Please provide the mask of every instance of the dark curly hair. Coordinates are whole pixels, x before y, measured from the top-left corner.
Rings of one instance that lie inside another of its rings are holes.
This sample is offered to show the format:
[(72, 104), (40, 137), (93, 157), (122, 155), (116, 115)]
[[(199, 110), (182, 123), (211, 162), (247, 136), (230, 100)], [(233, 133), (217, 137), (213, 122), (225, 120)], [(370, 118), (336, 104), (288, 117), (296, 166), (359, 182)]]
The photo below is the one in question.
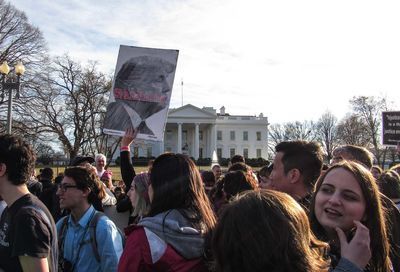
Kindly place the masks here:
[(18, 136), (7, 134), (5, 135), (0, 135), (0, 164), (5, 164), (6, 168), (6, 173), (9, 181), (14, 185), (20, 185), (26, 183), (30, 178), (34, 171), (36, 157), (35, 153), (30, 145), (24, 141)]
[(102, 186), (101, 182), (96, 173), (93, 167), (87, 165), (85, 166), (76, 166), (67, 168), (64, 173), (64, 176), (71, 178), (75, 181), (77, 188), (81, 190), (88, 189), (91, 191), (88, 197), (88, 202), (92, 204), (99, 200), (103, 198), (103, 193)]

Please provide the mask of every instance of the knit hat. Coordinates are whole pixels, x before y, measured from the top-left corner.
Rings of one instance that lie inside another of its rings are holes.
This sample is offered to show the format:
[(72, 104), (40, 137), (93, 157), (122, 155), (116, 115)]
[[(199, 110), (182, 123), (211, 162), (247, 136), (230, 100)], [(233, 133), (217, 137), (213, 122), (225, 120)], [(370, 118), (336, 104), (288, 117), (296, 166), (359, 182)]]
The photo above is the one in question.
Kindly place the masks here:
[(143, 215), (147, 213), (150, 207), (150, 199), (148, 193), (148, 187), (150, 183), (149, 174), (146, 172), (138, 174), (134, 178), (131, 186), (135, 186), (135, 192), (137, 196), (136, 199), (136, 203), (132, 203), (134, 206), (134, 210), (132, 214), (132, 216), (139, 216)]
[(112, 172), (110, 170), (106, 170), (101, 177), (101, 180), (104, 178), (108, 180), (112, 178)]

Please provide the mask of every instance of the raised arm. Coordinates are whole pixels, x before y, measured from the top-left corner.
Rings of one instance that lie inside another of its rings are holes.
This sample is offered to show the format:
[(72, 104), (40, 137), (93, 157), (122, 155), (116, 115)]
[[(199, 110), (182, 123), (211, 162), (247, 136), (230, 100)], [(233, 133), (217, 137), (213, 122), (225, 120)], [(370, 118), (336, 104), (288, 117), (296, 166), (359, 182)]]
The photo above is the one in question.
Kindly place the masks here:
[(126, 191), (129, 191), (132, 181), (136, 174), (130, 158), (130, 146), (136, 137), (137, 132), (132, 128), (128, 129), (127, 129), (121, 141), (121, 145), (120, 154), (121, 161), (120, 165), (121, 175), (126, 187)]

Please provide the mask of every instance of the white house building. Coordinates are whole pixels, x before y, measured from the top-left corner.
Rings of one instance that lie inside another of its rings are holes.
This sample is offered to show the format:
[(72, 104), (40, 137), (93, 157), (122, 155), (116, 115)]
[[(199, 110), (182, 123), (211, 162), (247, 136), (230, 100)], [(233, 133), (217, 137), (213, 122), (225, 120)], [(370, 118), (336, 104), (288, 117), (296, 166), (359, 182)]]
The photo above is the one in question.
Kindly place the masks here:
[(164, 142), (135, 144), (133, 148), (133, 156), (140, 157), (155, 157), (165, 152), (184, 153), (196, 159), (201, 158), (211, 158), (215, 150), (219, 158), (229, 158), (236, 154), (240, 154), (247, 158), (261, 158), (268, 159), (267, 149), (268, 141), (268, 118), (262, 115), (256, 116), (231, 115), (225, 112), (225, 107), (221, 108), (218, 114), (215, 109), (208, 107), (204, 107), (201, 109), (190, 104), (178, 108), (169, 110), (164, 136)]

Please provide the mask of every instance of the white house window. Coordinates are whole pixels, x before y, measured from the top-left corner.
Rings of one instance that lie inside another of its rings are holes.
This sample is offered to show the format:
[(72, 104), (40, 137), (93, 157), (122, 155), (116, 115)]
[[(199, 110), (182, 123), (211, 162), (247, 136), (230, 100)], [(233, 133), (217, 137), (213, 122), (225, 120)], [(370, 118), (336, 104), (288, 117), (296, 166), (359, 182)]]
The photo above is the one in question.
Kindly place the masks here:
[(258, 131), (256, 133), (256, 139), (257, 141), (261, 141), (261, 133), (262, 132)]
[(222, 140), (222, 131), (218, 130), (217, 133), (217, 140)]
[(171, 141), (172, 139), (172, 131), (171, 130), (167, 130), (166, 133), (166, 139), (167, 141)]
[(257, 158), (261, 158), (261, 149), (256, 149), (256, 156)]
[(236, 153), (236, 152), (235, 148), (231, 148), (230, 151), (230, 157), (232, 158)]
[(234, 141), (235, 139), (235, 131), (230, 131), (230, 140)]
[(199, 140), (202, 141), (203, 139), (203, 131), (199, 131)]
[(243, 141), (248, 141), (248, 131), (243, 131)]
[(243, 156), (246, 158), (248, 158), (248, 148), (244, 148), (243, 151)]
[(218, 158), (222, 158), (222, 148), (217, 148), (217, 154)]
[(153, 147), (149, 146), (147, 148), (147, 157), (152, 157), (152, 148)]

